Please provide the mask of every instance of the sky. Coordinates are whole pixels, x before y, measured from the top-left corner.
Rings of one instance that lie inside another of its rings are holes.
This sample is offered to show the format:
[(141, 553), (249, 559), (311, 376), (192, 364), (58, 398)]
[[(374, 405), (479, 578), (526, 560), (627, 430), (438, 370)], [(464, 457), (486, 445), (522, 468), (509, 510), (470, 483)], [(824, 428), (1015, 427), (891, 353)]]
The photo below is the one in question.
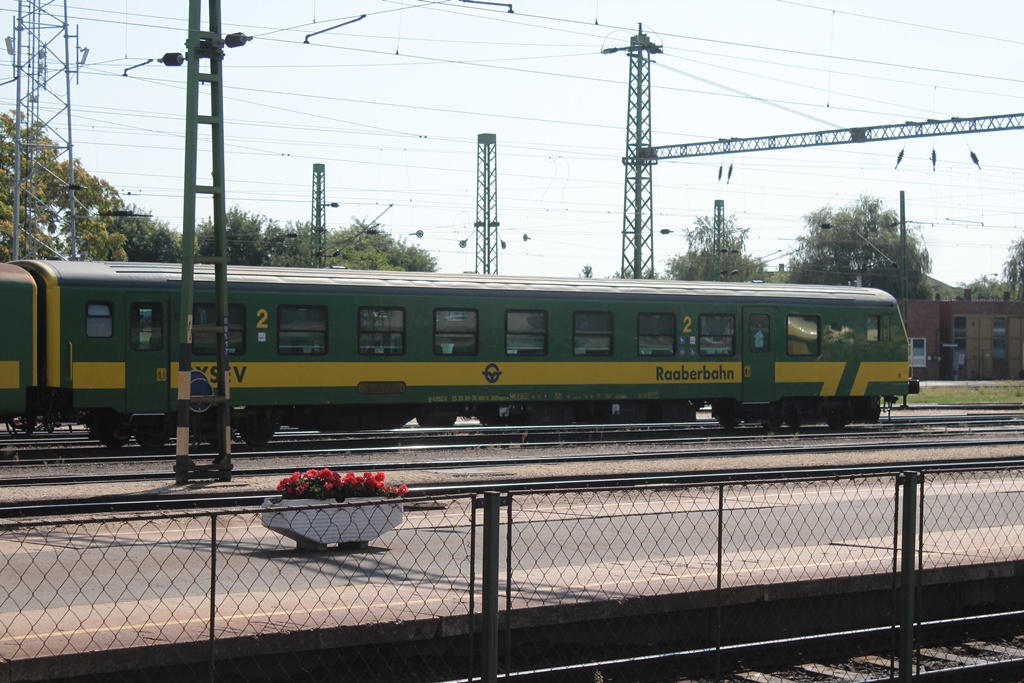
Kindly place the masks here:
[[(624, 47), (640, 29), (662, 48), (651, 67), (652, 143), (662, 145), (1024, 112), (1024, 6), (1004, 0), (953, 1), (716, 0), (514, 0), (511, 5), (460, 0), (221, 0), (223, 33), (243, 32), (254, 40), (225, 54), (226, 204), (285, 224), (311, 220), (313, 164), (325, 164), (328, 229), (346, 228), (353, 220), (378, 221), (383, 230), (436, 256), (441, 272), (474, 271), (478, 133), (495, 134), (500, 274), (576, 276), (588, 265), (596, 277), (612, 277), (621, 267), (629, 65), (627, 52), (601, 53), (605, 48)], [(711, 216), (716, 199), (747, 233), (747, 252), (773, 269), (789, 260), (809, 214), (823, 207), (841, 209), (867, 194), (898, 211), (900, 191), (906, 194), (906, 218), (932, 256), (933, 277), (952, 285), (1001, 274), (1008, 249), (1024, 225), (1022, 130), (659, 161), (653, 170), (654, 258), (660, 273), (669, 257), (686, 251), (686, 233), (700, 216)], [(110, 182), (124, 198), (178, 230), (182, 229), (186, 70), (151, 62), (167, 52), (184, 51), (188, 3), (139, 0), (67, 0), (70, 31), (89, 52), (70, 91), (74, 153), (88, 172)], [(209, 137), (201, 137), (199, 184), (209, 178)], [(0, 107), (15, 109), (15, 84), (0, 85)], [(0, 9), (12, 33), (19, 3), (7, 0)], [(212, 215), (208, 199), (199, 199), (198, 219)]]

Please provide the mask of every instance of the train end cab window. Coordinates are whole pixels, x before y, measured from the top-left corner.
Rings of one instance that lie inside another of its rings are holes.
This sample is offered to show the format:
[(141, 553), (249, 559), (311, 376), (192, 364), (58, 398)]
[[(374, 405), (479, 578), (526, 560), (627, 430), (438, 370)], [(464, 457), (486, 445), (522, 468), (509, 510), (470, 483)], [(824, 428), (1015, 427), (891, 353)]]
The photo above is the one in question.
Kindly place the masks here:
[(91, 338), (109, 338), (113, 336), (113, 319), (112, 306), (110, 302), (88, 302), (86, 306), (86, 314), (85, 327), (86, 337)]
[(327, 351), (327, 326), (328, 318), (327, 307), (321, 306), (280, 305), (278, 309), (277, 347), (279, 355), (325, 355)]
[(163, 348), (163, 307), (161, 303), (155, 302), (136, 302), (131, 305), (129, 314), (130, 322), (130, 347), (134, 350), (159, 350)]
[[(245, 354), (245, 307), (241, 304), (228, 304), (228, 354), (233, 356)], [(217, 355), (218, 334), (214, 332), (195, 330), (193, 336), (193, 354), (211, 356)], [(215, 305), (211, 303), (195, 303), (193, 310), (193, 327), (218, 325)]]
[(547, 354), (548, 334), (548, 316), (547, 311), (539, 310), (508, 310), (506, 314), (506, 354), (521, 356), (542, 356)]
[(730, 314), (701, 314), (698, 319), (699, 331), (699, 356), (732, 356), (735, 352), (735, 317)]
[(877, 315), (867, 315), (867, 324), (866, 337), (867, 341), (880, 341), (880, 330), (881, 326), (880, 321), (881, 316)]
[(574, 332), (573, 343), (574, 355), (581, 356), (608, 356), (613, 354), (613, 314), (609, 312), (585, 311), (576, 311), (573, 316), (574, 324)]
[(811, 315), (789, 315), (787, 319), (787, 353), (791, 356), (820, 356), (820, 317)]
[(675, 356), (675, 315), (671, 313), (638, 313), (637, 318), (637, 351), (639, 356)]
[(403, 355), (405, 351), (405, 334), (404, 309), (398, 308), (375, 308), (365, 307), (358, 310), (358, 354), (363, 355)]
[(478, 312), (474, 310), (452, 309), (435, 309), (434, 314), (434, 355), (472, 356), (478, 354)]

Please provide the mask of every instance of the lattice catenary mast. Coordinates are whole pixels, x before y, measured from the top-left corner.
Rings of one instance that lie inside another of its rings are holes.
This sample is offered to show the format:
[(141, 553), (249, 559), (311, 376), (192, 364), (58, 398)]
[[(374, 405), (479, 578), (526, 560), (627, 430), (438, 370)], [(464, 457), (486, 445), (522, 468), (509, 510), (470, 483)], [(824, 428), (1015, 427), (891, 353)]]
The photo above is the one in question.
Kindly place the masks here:
[(623, 229), (621, 277), (637, 279), (654, 276), (653, 233), (653, 194), (652, 165), (657, 162), (641, 155), (639, 150), (651, 148), (651, 115), (650, 74), (651, 54), (662, 53), (661, 46), (654, 44), (642, 30), (641, 24), (638, 34), (631, 38), (629, 47), (607, 48), (601, 52), (607, 54), (628, 50), (630, 58), (629, 106), (627, 128), (627, 149), (623, 162), (626, 168)]
[(476, 230), (476, 274), (498, 274), (498, 244), (497, 229), (499, 225), (497, 207), (496, 134), (478, 134), (477, 185), (477, 211), (475, 224)]
[[(12, 192), (13, 220), (12, 259), (40, 256), (78, 259), (78, 248), (75, 221), (75, 190), (70, 89), (72, 73), (77, 74), (88, 53), (87, 49), (78, 50), (77, 35), (68, 35), (67, 0), (19, 0), (15, 39), (7, 41), (7, 48), (14, 61), (16, 88), (14, 183), (16, 190)], [(54, 165), (64, 163), (66, 168), (57, 179), (67, 194), (63, 202), (47, 201), (41, 188), (53, 174)], [(59, 237), (62, 211), (68, 235), (67, 245)], [(71, 58), (71, 38), (75, 40), (75, 59)]]

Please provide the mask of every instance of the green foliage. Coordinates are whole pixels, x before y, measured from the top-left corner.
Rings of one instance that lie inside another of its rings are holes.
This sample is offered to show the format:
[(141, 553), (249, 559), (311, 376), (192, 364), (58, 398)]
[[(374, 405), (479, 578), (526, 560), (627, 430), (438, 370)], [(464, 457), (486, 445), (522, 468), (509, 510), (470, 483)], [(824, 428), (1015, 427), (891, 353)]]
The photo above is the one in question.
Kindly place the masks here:
[[(22, 126), (22, 141), (32, 141), (38, 152), (36, 159), (43, 171), (36, 176), (35, 185), (42, 209), (35, 215), (35, 224), (29, 224), (24, 202), (20, 210), (19, 225), (44, 243), (43, 256), (70, 255), (70, 229), (67, 185), (69, 160), (57, 160), (56, 144), (41, 133), (41, 126), (37, 123)], [(124, 209), (118, 192), (108, 183), (87, 173), (76, 159), (74, 169), (74, 180), (76, 185), (74, 215), (79, 254), (83, 258), (125, 260), (125, 237), (114, 229), (114, 217), (99, 215)], [(11, 260), (13, 237), (14, 154), (15, 123), (12, 114), (0, 114), (0, 257), (0, 261)], [(30, 167), (27, 157), (22, 156), (23, 187), (26, 183)], [(27, 242), (21, 241), (21, 255), (25, 254)]]
[[(806, 216), (806, 233), (798, 237), (798, 248), (789, 265), (790, 279), (793, 283), (846, 285), (855, 284), (859, 276), (862, 286), (885, 290), (896, 297), (900, 297), (900, 239), (899, 216), (892, 210), (886, 209), (880, 199), (864, 196), (841, 210), (824, 207)], [(931, 272), (931, 261), (917, 231), (908, 224), (906, 235), (906, 296), (910, 299), (928, 299), (931, 293), (926, 276)]]
[(136, 215), (113, 218), (112, 230), (124, 236), (125, 240), (124, 250), (128, 261), (139, 262), (179, 263), (181, 259), (181, 235), (170, 228), (165, 221), (157, 220), (135, 205), (130, 205), (126, 210)]
[(744, 251), (748, 230), (739, 227), (734, 216), (725, 219), (717, 232), (712, 217), (702, 216), (695, 219), (693, 228), (687, 232), (686, 238), (688, 247), (685, 253), (675, 255), (667, 261), (666, 278), (675, 280), (740, 281), (763, 278), (763, 265), (748, 256)]
[(326, 264), (340, 266), (352, 269), (433, 272), (437, 271), (437, 261), (429, 252), (415, 245), (407, 245), (403, 239), (397, 239), (382, 230), (375, 224), (371, 224), (355, 219), (351, 227), (329, 233), (325, 239)]
[(1003, 273), (1012, 297), (1020, 300), (1024, 300), (1024, 237), (1020, 237), (1010, 246), (1004, 266)]

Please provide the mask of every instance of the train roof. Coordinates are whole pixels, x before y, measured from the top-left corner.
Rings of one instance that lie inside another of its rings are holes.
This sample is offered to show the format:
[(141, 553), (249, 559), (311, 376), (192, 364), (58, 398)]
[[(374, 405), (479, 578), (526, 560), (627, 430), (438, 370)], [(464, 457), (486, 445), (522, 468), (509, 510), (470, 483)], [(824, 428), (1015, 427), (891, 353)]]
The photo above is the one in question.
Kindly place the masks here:
[[(530, 296), (580, 295), (601, 299), (669, 299), (681, 297), (706, 300), (748, 299), (753, 302), (784, 301), (827, 302), (832, 305), (869, 305), (895, 308), (896, 300), (883, 290), (845, 286), (779, 284), (764, 282), (722, 282), (570, 278), (387, 271), (366, 271), (331, 268), (320, 269), (275, 267), (228, 266), (228, 289), (248, 290), (269, 289), (275, 290), (335, 291), (339, 288), (364, 290), (403, 289), (431, 290), (439, 294)], [(127, 288), (178, 289), (181, 281), (181, 264), (124, 262), (52, 261), (14, 261), (52, 285)], [(193, 271), (196, 289), (207, 290), (213, 287), (214, 267), (198, 263)]]

